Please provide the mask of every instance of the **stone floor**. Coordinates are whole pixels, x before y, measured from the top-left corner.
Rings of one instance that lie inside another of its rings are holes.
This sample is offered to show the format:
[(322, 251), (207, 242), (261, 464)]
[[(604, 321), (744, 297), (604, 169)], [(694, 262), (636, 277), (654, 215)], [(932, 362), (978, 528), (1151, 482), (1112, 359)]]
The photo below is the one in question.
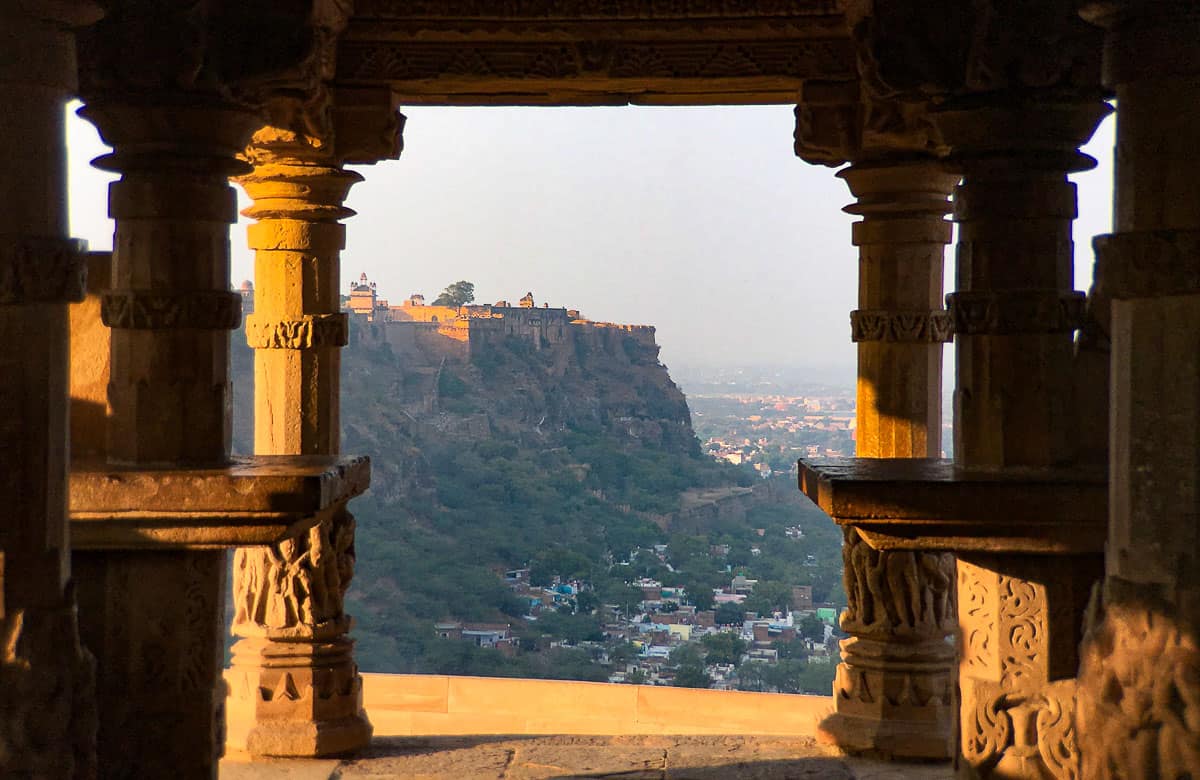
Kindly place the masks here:
[(403, 778), (407, 780), (464, 780), (470, 778), (499, 778), (503, 780), (539, 780), (553, 778), (620, 778), (624, 780), (786, 780), (805, 778), (836, 780), (950, 780), (954, 774), (948, 765), (897, 764), (845, 757), (809, 738), (685, 736), (628, 736), (606, 737), (566, 736), (522, 737), (485, 736), (477, 737), (377, 737), (366, 754), (351, 760), (296, 760), (252, 761), (234, 754), (222, 762), (220, 780), (338, 780), (354, 778)]

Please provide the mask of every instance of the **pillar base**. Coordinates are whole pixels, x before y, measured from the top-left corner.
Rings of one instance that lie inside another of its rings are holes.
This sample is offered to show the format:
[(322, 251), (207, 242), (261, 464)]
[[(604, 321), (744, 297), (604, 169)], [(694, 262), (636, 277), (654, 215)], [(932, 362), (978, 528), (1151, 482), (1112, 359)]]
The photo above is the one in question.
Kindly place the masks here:
[(908, 644), (853, 636), (841, 644), (845, 663), (839, 664), (834, 685), (835, 713), (818, 724), (818, 739), (850, 753), (872, 755), (887, 759), (948, 760), (953, 756), (954, 713), (953, 704), (955, 651), (952, 645), (939, 640)]
[(352, 656), (353, 642), (343, 636), (329, 641), (281, 640), (254, 637), (240, 640), (233, 648), (233, 663), (227, 674), (230, 685), (228, 704), (227, 748), (262, 756), (293, 757), (318, 757), (350, 753), (367, 747), (374, 731), (362, 707), (362, 680)]
[(951, 738), (953, 722), (951, 713), (938, 712), (938, 722), (920, 721), (900, 721), (893, 718), (883, 719), (879, 716), (861, 716), (836, 712), (819, 723), (816, 734), (818, 741), (834, 746), (850, 754), (879, 758), (884, 760), (949, 761), (953, 756)]

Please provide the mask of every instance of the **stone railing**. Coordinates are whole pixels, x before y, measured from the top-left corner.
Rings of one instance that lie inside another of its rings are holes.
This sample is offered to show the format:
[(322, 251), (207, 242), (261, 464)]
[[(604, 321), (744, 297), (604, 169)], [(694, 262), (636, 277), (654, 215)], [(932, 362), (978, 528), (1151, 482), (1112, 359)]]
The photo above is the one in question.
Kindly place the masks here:
[(817, 724), (834, 710), (831, 697), (546, 680), (430, 675), (367, 674), (363, 674), (363, 702), (377, 736), (445, 736), (470, 734), (647, 735), (656, 734), (814, 736)]

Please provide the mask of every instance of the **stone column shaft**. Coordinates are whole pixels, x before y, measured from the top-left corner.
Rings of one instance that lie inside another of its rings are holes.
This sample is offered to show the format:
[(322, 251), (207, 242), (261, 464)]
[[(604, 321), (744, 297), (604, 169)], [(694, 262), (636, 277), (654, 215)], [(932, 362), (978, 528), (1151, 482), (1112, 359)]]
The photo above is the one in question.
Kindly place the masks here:
[[(951, 337), (949, 315), (941, 307), (945, 245), (951, 241), (951, 225), (943, 218), (950, 209), (948, 197), (959, 176), (932, 159), (919, 158), (854, 165), (840, 173), (858, 200), (845, 210), (864, 218), (853, 226), (853, 242), (859, 249), (859, 309), (852, 313), (853, 340), (858, 344), (857, 456), (881, 458), (937, 457), (940, 453), (942, 344)], [(843, 657), (835, 684), (835, 715), (821, 723), (821, 731), (842, 748), (913, 758), (949, 758), (952, 754), (954, 648), (945, 640), (954, 628), (952, 554), (872, 551), (855, 528), (847, 527), (843, 550), (848, 608), (842, 627), (852, 636), (841, 644)], [(921, 605), (912, 612), (896, 605)]]
[[(240, 322), (240, 296), (230, 290), (228, 230), (236, 216), (234, 195), (226, 177), (245, 168), (236, 158), (259, 119), (246, 110), (203, 99), (149, 102), (119, 94), (104, 94), (81, 111), (115, 150), (97, 164), (123, 174), (110, 188), (110, 214), (116, 223), (110, 288), (101, 294), (101, 315), (110, 332), (107, 451), (108, 461), (129, 466), (172, 468), (224, 465), (230, 454), (229, 330)], [(103, 713), (99, 736), (100, 777), (214, 778), (223, 748), (224, 684), (221, 679), (226, 558), (224, 550), (76, 551), (73, 561), (82, 573), (83, 635), (99, 661), (98, 699)]]
[(69, 28), (96, 20), (99, 10), (85, 2), (5, 3), (0, 9), (0, 155), (0, 501), (5, 516), (0, 521), (0, 775), (10, 777), (67, 778), (90, 776), (95, 763), (95, 721), (92, 662), (79, 643), (69, 556), (66, 490), (68, 391), (68, 302), (82, 298), (84, 273), (83, 243), (68, 239), (64, 107), (76, 88), (74, 36)]
[[(1045, 471), (1072, 463), (1075, 457), (1072, 360), (1073, 332), (1081, 322), (1083, 296), (1072, 290), (1071, 222), (1076, 214), (1075, 189), (1066, 176), (1095, 162), (1077, 152), (1109, 109), (1100, 100), (1039, 98), (1032, 90), (1020, 103), (982, 102), (944, 109), (934, 116), (965, 175), (954, 196), (959, 233), (956, 292), (948, 297), (954, 320), (957, 356), (954, 463), (965, 470)], [(1097, 556), (1040, 556), (1012, 553), (960, 553), (958, 561), (958, 615), (960, 630), (960, 776), (972, 778), (1075, 778), (1079, 770), (1073, 723), (1078, 632), (1088, 589), (1100, 572)]]
[(1200, 453), (1200, 154), (1200, 9), (1193, 3), (1119, 1), (1089, 4), (1084, 17), (1107, 28), (1104, 67), (1106, 85), (1117, 92), (1115, 233), (1096, 238), (1097, 278), (1111, 296), (1110, 509), (1105, 581), (1096, 612), (1090, 616), (1080, 673), (1079, 724), (1085, 778), (1136, 780), (1195, 775), (1200, 761)]
[[(255, 311), (246, 322), (247, 339), (255, 351), (255, 454), (317, 455), (339, 452), (340, 349), (348, 340), (348, 317), (340, 311), (340, 253), (345, 241), (345, 227), (339, 221), (355, 213), (342, 205), (352, 185), (362, 180), (308, 140), (269, 126), (258, 132), (247, 153), (255, 170), (239, 179), (254, 204), (243, 213), (259, 221), (248, 229), (250, 247), (255, 250)], [(367, 746), (373, 730), (362, 708), (361, 679), (354, 661), (343, 600), (353, 572), (354, 517), (342, 506), (304, 538), (287, 541), (271, 549), (240, 549), (235, 553), (234, 597), (237, 603), (233, 631), (238, 638), (231, 670), (229, 745), (261, 755), (314, 756), (345, 753)], [(319, 587), (273, 584), (264, 573), (286, 565), (289, 579), (306, 573)], [(296, 695), (277, 695), (289, 689)]]

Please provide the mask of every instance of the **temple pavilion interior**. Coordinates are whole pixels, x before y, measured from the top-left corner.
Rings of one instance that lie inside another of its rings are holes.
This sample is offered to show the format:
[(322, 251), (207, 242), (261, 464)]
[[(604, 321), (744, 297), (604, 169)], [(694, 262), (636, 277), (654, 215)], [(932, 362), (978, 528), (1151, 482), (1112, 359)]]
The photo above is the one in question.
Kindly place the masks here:
[[(795, 105), (795, 154), (845, 181), (859, 263), (858, 307), (849, 317), (858, 357), (858, 457), (801, 461), (799, 487), (843, 528), (848, 606), (834, 696), (813, 734), (849, 754), (951, 762), (960, 778), (1200, 778), (1200, 5), (1192, 0), (122, 0), (0, 0), (0, 507), (0, 776), (18, 778), (214, 778), (223, 751), (297, 758), (356, 754), (373, 739), (343, 599), (354, 570), (353, 498), (369, 487), (371, 453), (342, 453), (339, 444), (339, 348), (347, 343), (338, 261), (352, 213), (343, 202), (361, 174), (346, 167), (392, 160), (402, 152), (403, 105)], [(94, 164), (119, 175), (108, 191), (114, 251), (92, 252), (68, 234), (64, 106), (75, 98), (112, 152)], [(228, 261), (237, 185), (249, 195), (257, 297), (245, 331), (255, 354), (255, 455), (231, 458), (230, 334), (243, 320)], [(1096, 238), (1092, 289), (1073, 290), (1076, 189), (1067, 177), (1096, 163), (1080, 151), (1104, 116), (1117, 112), (1112, 231)], [(942, 346), (954, 343), (953, 460), (941, 459)], [(233, 664), (224, 669), (225, 603), (233, 603)], [(953, 242), (953, 279), (942, 280), (946, 246)]]

